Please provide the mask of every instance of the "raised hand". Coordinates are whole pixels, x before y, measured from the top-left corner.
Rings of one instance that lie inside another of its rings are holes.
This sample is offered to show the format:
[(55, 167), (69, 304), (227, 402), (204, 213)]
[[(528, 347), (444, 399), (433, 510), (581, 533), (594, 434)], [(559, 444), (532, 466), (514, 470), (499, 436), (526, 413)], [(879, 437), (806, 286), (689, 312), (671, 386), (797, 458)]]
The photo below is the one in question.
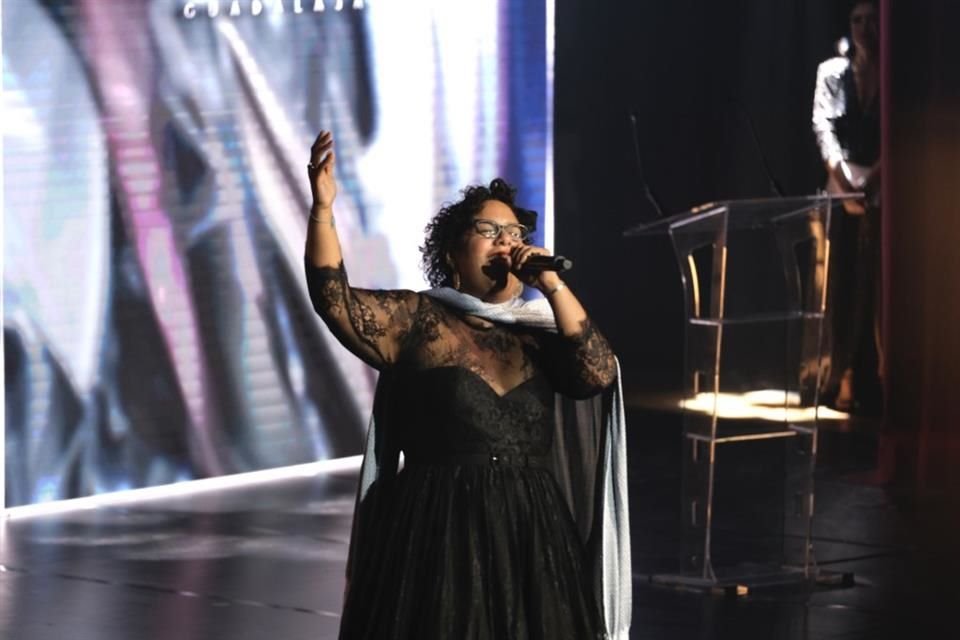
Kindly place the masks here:
[(333, 142), (332, 131), (321, 131), (311, 148), (311, 157), (310, 162), (307, 166), (313, 200), (313, 209), (331, 209), (337, 193), (337, 186), (334, 176), (335, 154), (333, 150)]
[(517, 276), (524, 284), (535, 287), (542, 291), (548, 291), (556, 287), (560, 282), (560, 276), (554, 271), (543, 271), (532, 273), (523, 269), (525, 263), (531, 255), (550, 255), (549, 251), (544, 248), (523, 244), (518, 244), (511, 250), (511, 268)]

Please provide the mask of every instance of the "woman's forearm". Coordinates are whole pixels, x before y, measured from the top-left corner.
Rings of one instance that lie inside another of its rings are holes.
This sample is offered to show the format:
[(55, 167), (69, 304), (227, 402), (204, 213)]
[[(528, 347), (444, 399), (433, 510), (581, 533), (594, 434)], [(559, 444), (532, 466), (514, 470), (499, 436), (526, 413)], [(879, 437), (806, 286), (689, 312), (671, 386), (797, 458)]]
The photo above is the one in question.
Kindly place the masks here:
[(566, 392), (573, 397), (588, 397), (612, 384), (616, 377), (617, 366), (611, 347), (605, 338), (593, 324), (579, 301), (569, 288), (557, 278), (556, 284), (543, 290), (553, 309), (558, 331), (561, 337), (555, 352), (559, 369), (575, 372), (569, 376), (565, 385)]
[(330, 267), (337, 268), (342, 265), (342, 253), (336, 230), (333, 207), (337, 191), (337, 186), (334, 176), (335, 156), (332, 133), (328, 131), (321, 131), (311, 148), (311, 155), (308, 171), (313, 201), (308, 222), (305, 257), (309, 263), (318, 268)]
[(324, 207), (315, 204), (311, 209), (308, 223), (305, 252), (306, 257), (312, 265), (319, 268), (328, 267), (339, 267), (342, 262), (342, 252), (336, 228), (332, 206)]
[(544, 288), (544, 294), (552, 307), (557, 325), (558, 332), (562, 335), (568, 337), (578, 336), (583, 330), (584, 323), (587, 318), (587, 312), (567, 285), (557, 278), (556, 283), (552, 286)]

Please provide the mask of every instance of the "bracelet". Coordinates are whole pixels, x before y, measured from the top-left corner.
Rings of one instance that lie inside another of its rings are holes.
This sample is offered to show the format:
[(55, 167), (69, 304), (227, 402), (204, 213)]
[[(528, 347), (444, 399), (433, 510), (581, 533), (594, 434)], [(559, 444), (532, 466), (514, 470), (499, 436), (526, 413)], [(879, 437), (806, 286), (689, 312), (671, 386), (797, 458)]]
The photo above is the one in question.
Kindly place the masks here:
[(328, 218), (323, 218), (317, 217), (311, 214), (308, 219), (314, 222), (323, 224), (324, 223), (329, 223), (331, 227), (335, 227), (335, 218), (332, 216)]
[(550, 297), (554, 294), (568, 287), (562, 280), (557, 286), (546, 292), (544, 292), (545, 297)]

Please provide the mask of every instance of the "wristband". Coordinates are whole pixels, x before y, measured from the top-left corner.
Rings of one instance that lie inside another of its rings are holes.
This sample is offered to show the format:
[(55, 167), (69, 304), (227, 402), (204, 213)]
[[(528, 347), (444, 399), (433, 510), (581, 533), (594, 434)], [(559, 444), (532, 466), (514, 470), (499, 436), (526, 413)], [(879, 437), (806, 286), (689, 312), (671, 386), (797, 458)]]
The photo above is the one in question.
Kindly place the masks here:
[(309, 221), (310, 220), (316, 223), (329, 223), (331, 227), (335, 227), (335, 219), (332, 215), (328, 218), (322, 218), (315, 216), (312, 213), (309, 217)]
[(557, 286), (548, 291), (543, 294), (549, 298), (554, 294), (568, 287), (562, 280)]

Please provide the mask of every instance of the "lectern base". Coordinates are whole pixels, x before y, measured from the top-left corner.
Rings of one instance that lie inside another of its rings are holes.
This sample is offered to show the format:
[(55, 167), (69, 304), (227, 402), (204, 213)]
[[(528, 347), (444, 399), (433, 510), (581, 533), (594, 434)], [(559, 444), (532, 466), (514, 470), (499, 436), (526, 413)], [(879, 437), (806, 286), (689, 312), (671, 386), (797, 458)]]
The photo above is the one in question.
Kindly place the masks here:
[(786, 566), (751, 564), (740, 564), (716, 570), (716, 579), (703, 578), (700, 574), (655, 574), (646, 576), (649, 583), (653, 585), (693, 591), (720, 596), (736, 597), (749, 595), (755, 590), (774, 588), (847, 587), (854, 586), (854, 574), (850, 572), (840, 572), (811, 569), (806, 575), (801, 568)]

